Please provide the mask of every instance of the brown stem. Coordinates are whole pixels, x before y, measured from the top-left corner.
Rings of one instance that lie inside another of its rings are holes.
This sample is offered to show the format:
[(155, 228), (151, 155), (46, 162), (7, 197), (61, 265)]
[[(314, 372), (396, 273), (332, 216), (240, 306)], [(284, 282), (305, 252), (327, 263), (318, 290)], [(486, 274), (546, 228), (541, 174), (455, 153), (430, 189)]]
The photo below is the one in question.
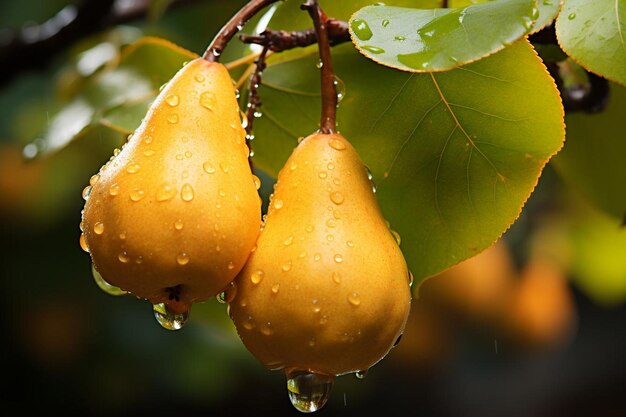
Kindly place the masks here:
[[(314, 28), (304, 30), (298, 31), (288, 31), (267, 29), (259, 35), (249, 35), (243, 34), (238, 37), (244, 43), (250, 44), (252, 43), (267, 46), (270, 51), (279, 52), (300, 47), (306, 47), (311, 45), (317, 43), (317, 36)], [(351, 41), (347, 22), (331, 18), (329, 18), (326, 23), (330, 45), (332, 46)]]
[(219, 58), (227, 44), (244, 25), (248, 20), (261, 10), (267, 6), (278, 1), (279, 0), (252, 0), (243, 7), (225, 24), (212, 41), (203, 55), (203, 58), (210, 62), (218, 62)]
[(307, 10), (314, 24), (317, 35), (321, 65), (321, 82), (322, 104), (322, 112), (320, 124), (320, 132), (326, 134), (331, 134), (336, 133), (336, 111), (338, 100), (335, 85), (335, 78), (332, 66), (329, 38), (327, 27), (328, 18), (319, 5), (318, 0), (308, 0), (300, 7), (304, 10)]
[(250, 143), (253, 138), (253, 127), (256, 111), (262, 104), (258, 92), (258, 88), (261, 82), (261, 76), (263, 71), (266, 67), (265, 59), (268, 51), (268, 47), (264, 47), (261, 53), (255, 62), (255, 69), (250, 79), (248, 87), (248, 92), (247, 117), (248, 123), (246, 127), (246, 143), (248, 147), (250, 147)]
[(442, 8), (447, 8), (449, 7), (448, 2), (448, 0), (442, 0)]

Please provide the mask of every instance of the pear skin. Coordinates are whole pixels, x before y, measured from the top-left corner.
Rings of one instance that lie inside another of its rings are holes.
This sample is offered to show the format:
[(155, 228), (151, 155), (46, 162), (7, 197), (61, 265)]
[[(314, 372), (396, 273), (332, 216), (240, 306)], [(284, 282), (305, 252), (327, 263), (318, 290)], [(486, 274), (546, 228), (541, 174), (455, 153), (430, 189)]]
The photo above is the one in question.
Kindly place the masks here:
[(223, 65), (198, 58), (185, 65), (165, 87), (152, 105), (143, 122), (120, 152), (93, 177), (81, 224), (85, 245), (91, 255), (95, 268), (108, 283), (155, 303), (174, 301), (186, 305), (207, 299), (223, 290), (242, 268), (258, 236), (260, 225), (260, 201), (248, 161), (249, 152), (231, 77)]
[(263, 229), (257, 242), (257, 247), (236, 280), (236, 286), (229, 295), (231, 316), (244, 345), (269, 369), (299, 370), (329, 375), (337, 375), (368, 369), (386, 355), (402, 332), (409, 312), (411, 296), (406, 262), (378, 206), (366, 168), (353, 147), (339, 134), (318, 134), (305, 138), (294, 151), (279, 175)]

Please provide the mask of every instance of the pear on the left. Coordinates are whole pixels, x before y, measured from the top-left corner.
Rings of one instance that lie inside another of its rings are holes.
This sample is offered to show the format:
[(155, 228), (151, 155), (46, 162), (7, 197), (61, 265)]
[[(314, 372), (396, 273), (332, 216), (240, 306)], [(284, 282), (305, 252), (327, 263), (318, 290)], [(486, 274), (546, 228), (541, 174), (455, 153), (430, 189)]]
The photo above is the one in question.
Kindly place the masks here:
[(252, 174), (248, 159), (249, 155), (234, 86), (227, 70), (223, 65), (198, 58), (185, 65), (161, 91), (141, 124), (121, 150), (93, 176), (82, 195), (86, 200), (81, 223), (81, 247), (90, 253), (95, 269), (105, 282), (151, 302), (173, 316), (185, 315), (192, 303), (203, 301), (223, 291), (243, 267), (257, 239), (261, 222), (261, 203), (258, 193), (259, 180)]

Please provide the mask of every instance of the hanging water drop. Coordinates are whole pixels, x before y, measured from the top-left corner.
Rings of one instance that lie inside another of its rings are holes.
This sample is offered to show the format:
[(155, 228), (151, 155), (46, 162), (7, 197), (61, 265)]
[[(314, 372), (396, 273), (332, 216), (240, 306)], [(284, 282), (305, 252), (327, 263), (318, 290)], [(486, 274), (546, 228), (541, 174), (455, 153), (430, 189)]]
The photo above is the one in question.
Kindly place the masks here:
[(177, 313), (170, 310), (166, 304), (162, 303), (158, 304), (154, 304), (153, 307), (154, 315), (157, 321), (164, 329), (171, 330), (178, 330), (182, 328), (186, 323), (189, 317), (189, 310), (187, 310)]
[(368, 370), (360, 370), (355, 373), (356, 378), (360, 379), (361, 380), (365, 379), (366, 375), (367, 377)]
[(304, 371), (292, 371), (287, 373), (287, 387), (290, 401), (297, 410), (304, 413), (309, 413), (317, 411), (324, 406), (329, 399), (335, 377), (333, 376), (311, 373)]
[(86, 201), (88, 200), (92, 190), (92, 188), (91, 186), (87, 186), (83, 189), (82, 194), (82, 198)]
[(127, 294), (127, 292), (117, 287), (112, 285), (105, 281), (95, 268), (92, 263), (92, 274), (95, 282), (102, 291), (110, 295), (115, 296), (119, 296)]

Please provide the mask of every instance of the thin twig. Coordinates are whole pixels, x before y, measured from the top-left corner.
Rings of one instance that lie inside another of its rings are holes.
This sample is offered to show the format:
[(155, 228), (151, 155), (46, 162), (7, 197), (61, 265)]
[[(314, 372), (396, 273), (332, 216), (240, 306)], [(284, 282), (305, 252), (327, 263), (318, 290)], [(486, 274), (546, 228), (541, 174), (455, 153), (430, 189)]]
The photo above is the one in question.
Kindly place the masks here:
[[(243, 34), (238, 37), (243, 43), (264, 45), (268, 47), (270, 51), (279, 52), (300, 47), (306, 47), (311, 45), (317, 43), (317, 36), (314, 28), (298, 31), (292, 31), (274, 30), (268, 29), (258, 35), (251, 35)], [(329, 40), (331, 46), (350, 41), (350, 36), (347, 22), (330, 18), (326, 23)]]
[(338, 101), (335, 84), (335, 78), (332, 64), (329, 39), (327, 28), (327, 24), (328, 18), (319, 5), (318, 0), (308, 0), (300, 7), (304, 10), (307, 10), (314, 24), (315, 30), (317, 34), (321, 67), (322, 112), (319, 131), (324, 134), (331, 134), (336, 133), (336, 110)]
[(246, 114), (248, 122), (246, 129), (247, 134), (246, 137), (246, 144), (250, 147), (251, 141), (254, 137), (253, 132), (254, 119), (258, 109), (262, 105), (258, 90), (259, 85), (260, 87), (262, 73), (266, 67), (265, 59), (268, 52), (268, 48), (264, 47), (261, 53), (255, 62), (255, 69), (250, 78), (248, 89), (248, 101)]
[(228, 42), (233, 38), (238, 31), (242, 29), (246, 22), (264, 8), (269, 5), (280, 0), (252, 0), (243, 7), (225, 24), (212, 41), (203, 55), (203, 58), (211, 62), (218, 62), (221, 55)]

